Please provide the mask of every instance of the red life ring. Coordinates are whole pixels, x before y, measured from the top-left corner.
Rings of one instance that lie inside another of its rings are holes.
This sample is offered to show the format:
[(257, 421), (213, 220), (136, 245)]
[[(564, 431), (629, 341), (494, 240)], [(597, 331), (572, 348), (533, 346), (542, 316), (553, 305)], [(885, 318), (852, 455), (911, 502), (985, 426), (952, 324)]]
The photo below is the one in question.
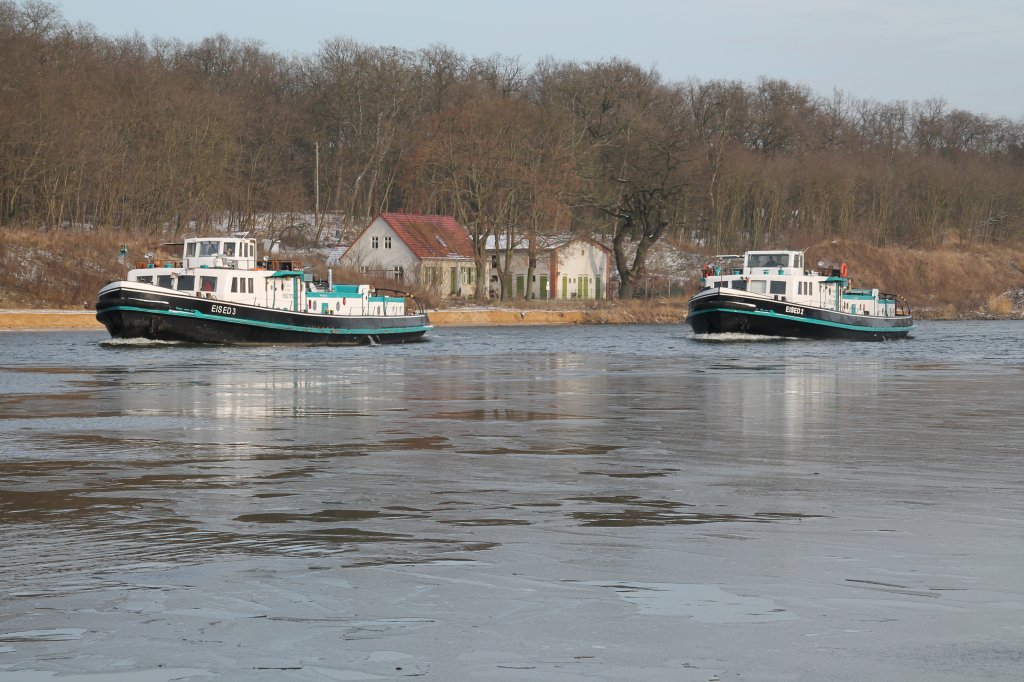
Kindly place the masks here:
[(844, 278), (846, 278), (848, 273), (848, 268), (846, 263), (842, 263), (840, 267), (840, 276)]

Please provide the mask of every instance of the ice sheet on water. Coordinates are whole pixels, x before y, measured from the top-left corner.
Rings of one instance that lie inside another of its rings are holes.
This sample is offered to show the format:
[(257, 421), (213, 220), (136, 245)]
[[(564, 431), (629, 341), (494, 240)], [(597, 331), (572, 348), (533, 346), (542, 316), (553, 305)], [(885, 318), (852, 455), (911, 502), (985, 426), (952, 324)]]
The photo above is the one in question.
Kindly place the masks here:
[(213, 673), (208, 670), (193, 668), (167, 668), (163, 669), (77, 674), (58, 673), (47, 671), (33, 671), (29, 670), (7, 671), (0, 671), (0, 682), (47, 682), (59, 680), (61, 682), (171, 682), (175, 680), (190, 679), (197, 677), (214, 677)]
[(85, 629), (73, 628), (64, 628), (62, 629), (36, 630), (7, 633), (0, 633), (0, 641), (15, 642), (46, 641), (58, 641), (77, 640), (82, 638), (87, 631)]
[(797, 618), (795, 614), (777, 606), (773, 600), (763, 597), (748, 597), (729, 592), (716, 585), (701, 584), (653, 583), (610, 583), (588, 582), (587, 584), (611, 588), (623, 599), (634, 604), (642, 611), (653, 615), (684, 616), (702, 623), (718, 624), (737, 623), (760, 623), (793, 620)]

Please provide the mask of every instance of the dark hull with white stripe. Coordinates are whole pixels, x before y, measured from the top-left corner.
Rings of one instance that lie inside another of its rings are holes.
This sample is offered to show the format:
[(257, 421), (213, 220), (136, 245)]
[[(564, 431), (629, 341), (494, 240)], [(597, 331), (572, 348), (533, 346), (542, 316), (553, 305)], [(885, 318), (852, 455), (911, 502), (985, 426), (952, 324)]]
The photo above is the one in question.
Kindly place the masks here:
[(197, 343), (240, 344), (249, 343), (293, 343), (323, 345), (363, 345), (373, 343), (401, 343), (419, 341), (431, 327), (426, 314), (394, 316), (363, 316), (325, 315), (279, 310), (177, 294), (171, 291), (165, 294), (141, 291), (109, 284), (100, 293), (97, 303), (97, 318), (114, 338), (142, 338), (155, 340)]
[(706, 334), (737, 333), (783, 337), (880, 341), (905, 338), (913, 329), (913, 318), (908, 315), (886, 317), (850, 314), (809, 306), (739, 295), (717, 293), (708, 295), (697, 295), (690, 301), (687, 321), (695, 333)]

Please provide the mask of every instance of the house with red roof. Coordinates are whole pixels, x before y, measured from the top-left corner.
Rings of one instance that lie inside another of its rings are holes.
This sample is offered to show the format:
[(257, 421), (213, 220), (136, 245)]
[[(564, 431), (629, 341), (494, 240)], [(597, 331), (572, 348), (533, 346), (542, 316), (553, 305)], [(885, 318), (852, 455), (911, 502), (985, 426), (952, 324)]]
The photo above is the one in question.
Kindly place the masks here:
[(453, 217), (445, 216), (398, 213), (382, 213), (374, 219), (352, 243), (338, 261), (339, 265), (371, 275), (387, 277), (398, 282), (415, 283), (443, 296), (456, 297), (472, 297), (475, 291), (476, 281), (476, 264), (472, 242), (468, 233)]

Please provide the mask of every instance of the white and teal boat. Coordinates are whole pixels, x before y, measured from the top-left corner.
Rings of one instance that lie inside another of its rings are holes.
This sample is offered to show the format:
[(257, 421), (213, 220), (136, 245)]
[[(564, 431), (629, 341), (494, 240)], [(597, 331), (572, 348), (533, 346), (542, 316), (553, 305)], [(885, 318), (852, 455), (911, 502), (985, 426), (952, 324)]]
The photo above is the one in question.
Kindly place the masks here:
[(100, 289), (96, 305), (97, 318), (114, 338), (135, 338), (202, 343), (289, 343), (353, 345), (376, 343), (399, 343), (420, 340), (432, 328), (422, 304), (410, 294), (395, 290), (374, 289), (366, 284), (334, 284), (329, 275), (328, 281), (316, 281), (295, 262), (257, 260), (256, 239), (236, 236), (185, 239), (181, 259), (147, 259), (128, 272), (126, 280), (111, 282)]
[(737, 266), (705, 266), (701, 280), (701, 289), (690, 299), (687, 320), (696, 334), (740, 333), (786, 337), (829, 338), (874, 341), (905, 338), (915, 327), (909, 306), (903, 298), (874, 289), (854, 288), (845, 263), (836, 269), (819, 264), (819, 269), (806, 268), (802, 251), (749, 251), (742, 256), (724, 257), (743, 261)]

